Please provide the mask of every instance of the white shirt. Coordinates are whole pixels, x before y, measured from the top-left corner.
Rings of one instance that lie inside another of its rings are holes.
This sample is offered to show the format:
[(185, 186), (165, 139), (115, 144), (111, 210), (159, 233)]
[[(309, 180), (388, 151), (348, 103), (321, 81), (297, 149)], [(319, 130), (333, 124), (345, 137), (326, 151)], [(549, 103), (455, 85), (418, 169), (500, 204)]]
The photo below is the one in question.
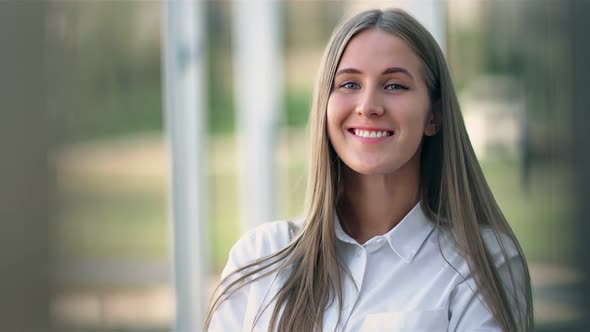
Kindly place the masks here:
[[(338, 301), (334, 301), (324, 314), (323, 331), (422, 331), (426, 332), (445, 331), (502, 331), (486, 308), (465, 260), (453, 246), (444, 230), (436, 231), (418, 203), (398, 225), (384, 235), (376, 236), (361, 245), (344, 232), (336, 217), (335, 224), (338, 255), (352, 275), (352, 279), (343, 272), (343, 309), (341, 313), (341, 323), (337, 327), (338, 311)], [(260, 309), (268, 304), (286, 278), (286, 273), (274, 273), (244, 287), (225, 301), (213, 315), (209, 331), (267, 331), (274, 303), (265, 310), (254, 326), (254, 321)], [(228, 262), (222, 274), (222, 279), (236, 269), (256, 259), (272, 254), (285, 247), (290, 241), (288, 221), (281, 221), (262, 225), (246, 233), (232, 248)], [(507, 266), (497, 241), (491, 230), (482, 229), (482, 234), (503, 280), (507, 280)], [(522, 269), (515, 268), (520, 260), (517, 250), (507, 241), (503, 241), (511, 259), (510, 263), (518, 280), (518, 286), (522, 285)]]

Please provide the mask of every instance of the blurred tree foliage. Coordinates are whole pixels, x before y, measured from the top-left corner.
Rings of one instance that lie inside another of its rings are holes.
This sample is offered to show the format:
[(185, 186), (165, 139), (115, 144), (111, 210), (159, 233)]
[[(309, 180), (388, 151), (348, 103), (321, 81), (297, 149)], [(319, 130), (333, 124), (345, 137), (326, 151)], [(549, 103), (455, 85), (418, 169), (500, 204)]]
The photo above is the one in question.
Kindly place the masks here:
[(208, 54), (207, 58), (208, 64), (209, 124), (210, 130), (214, 133), (225, 133), (232, 132), (235, 128), (235, 123), (233, 93), (233, 60), (231, 52), (232, 49), (231, 2), (219, 1), (212, 1), (207, 3), (207, 36)]
[[(499, 75), (511, 78), (522, 85), (526, 104), (526, 119), (529, 131), (527, 137), (533, 157), (537, 160), (560, 160), (568, 150), (564, 148), (570, 138), (568, 127), (570, 114), (569, 75), (569, 53), (566, 4), (550, 0), (537, 1), (493, 1), (479, 2), (475, 9), (474, 19), (468, 24), (464, 24), (449, 10), (448, 56), (455, 83), (459, 91), (467, 87), (480, 76), (489, 75)], [(501, 89), (506, 87), (489, 87)]]
[[(91, 1), (63, 2), (49, 2), (47, 30), (49, 93), (47, 103), (58, 142), (65, 143), (96, 138), (150, 131), (161, 131), (163, 127), (163, 109), (161, 55), (161, 4), (156, 2), (119, 1), (115, 2)], [(212, 133), (231, 133), (235, 128), (235, 120), (233, 99), (232, 24), (232, 3), (223, 1), (206, 2), (208, 60), (208, 110), (209, 128)], [(339, 16), (334, 13), (333, 6), (319, 1), (300, 5), (286, 3), (281, 7), (283, 46), (285, 53), (301, 45), (322, 48)], [(311, 90), (311, 86), (303, 92), (289, 87), (285, 89), (284, 103), (285, 109), (280, 125), (295, 126), (306, 126)], [(305, 13), (316, 13), (314, 17), (306, 20), (301, 17)], [(282, 84), (289, 85), (287, 76)], [(301, 25), (302, 21), (310, 24)]]
[(569, 38), (567, 30), (567, 9), (564, 3), (548, 0), (541, 1), (503, 2), (485, 2), (484, 33), (486, 61), (484, 71), (513, 76), (524, 84), (527, 118), (530, 128), (529, 139), (534, 160), (542, 161), (565, 161), (568, 143), (570, 141), (569, 126), (571, 113), (569, 87), (569, 74), (570, 48), (568, 44)]
[(60, 143), (142, 131), (162, 130), (162, 103), (160, 81), (160, 27), (159, 4), (148, 2), (51, 2), (47, 19), (48, 71), (49, 83), (48, 107), (55, 120), (53, 124)]

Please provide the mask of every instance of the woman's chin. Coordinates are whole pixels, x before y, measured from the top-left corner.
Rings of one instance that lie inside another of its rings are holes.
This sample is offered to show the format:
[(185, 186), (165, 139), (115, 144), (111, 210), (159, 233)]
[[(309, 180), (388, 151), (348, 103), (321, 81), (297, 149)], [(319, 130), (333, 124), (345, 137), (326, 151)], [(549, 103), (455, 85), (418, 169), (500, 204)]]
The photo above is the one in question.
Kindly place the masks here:
[(356, 166), (350, 169), (353, 171), (359, 174), (371, 176), (373, 175), (377, 176), (378, 175), (385, 175), (389, 174), (394, 173), (394, 169), (393, 171), (390, 167), (385, 167), (384, 165), (376, 164), (378, 165), (372, 164), (360, 164), (358, 165), (354, 165)]

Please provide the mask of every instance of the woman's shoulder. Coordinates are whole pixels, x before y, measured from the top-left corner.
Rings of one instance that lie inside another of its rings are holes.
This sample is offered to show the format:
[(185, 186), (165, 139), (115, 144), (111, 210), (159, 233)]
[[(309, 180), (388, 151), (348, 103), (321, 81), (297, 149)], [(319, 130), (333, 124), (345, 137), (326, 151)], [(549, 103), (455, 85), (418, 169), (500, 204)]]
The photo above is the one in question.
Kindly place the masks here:
[(236, 245), (252, 251), (258, 252), (262, 254), (270, 254), (283, 248), (290, 242), (301, 224), (296, 220), (281, 220), (261, 224), (247, 231), (238, 241)]
[(301, 220), (280, 220), (261, 224), (245, 232), (233, 246), (229, 254), (228, 264), (224, 270), (224, 274), (244, 266), (257, 260), (271, 255), (286, 247), (291, 241), (301, 225)]
[(515, 238), (499, 231), (495, 230), (490, 226), (481, 226), (481, 234), (487, 249), (497, 265), (503, 263), (505, 258), (511, 259), (519, 257), (520, 253), (518, 249), (518, 245)]
[[(500, 231), (494, 230), (491, 226), (485, 225), (480, 225), (480, 234), (486, 249), (492, 260), (494, 266), (498, 268), (509, 262), (511, 263), (522, 260), (521, 254), (518, 248), (517, 240), (511, 236)], [(438, 229), (439, 235), (437, 239), (439, 242), (441, 255), (462, 273), (469, 273), (469, 267), (467, 261), (468, 252), (467, 254), (464, 249), (460, 249), (462, 246), (456, 242), (452, 230), (442, 227)]]

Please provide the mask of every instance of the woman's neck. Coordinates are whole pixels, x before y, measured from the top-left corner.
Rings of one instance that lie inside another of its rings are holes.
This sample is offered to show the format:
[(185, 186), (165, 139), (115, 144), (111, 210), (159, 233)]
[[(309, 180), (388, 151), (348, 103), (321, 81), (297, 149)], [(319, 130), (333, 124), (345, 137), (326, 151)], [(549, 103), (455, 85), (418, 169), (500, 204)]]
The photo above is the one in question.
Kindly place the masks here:
[(344, 193), (339, 205), (341, 224), (348, 234), (361, 244), (375, 236), (385, 234), (399, 223), (419, 201), (419, 172), (399, 172), (389, 175), (363, 175), (344, 167)]

